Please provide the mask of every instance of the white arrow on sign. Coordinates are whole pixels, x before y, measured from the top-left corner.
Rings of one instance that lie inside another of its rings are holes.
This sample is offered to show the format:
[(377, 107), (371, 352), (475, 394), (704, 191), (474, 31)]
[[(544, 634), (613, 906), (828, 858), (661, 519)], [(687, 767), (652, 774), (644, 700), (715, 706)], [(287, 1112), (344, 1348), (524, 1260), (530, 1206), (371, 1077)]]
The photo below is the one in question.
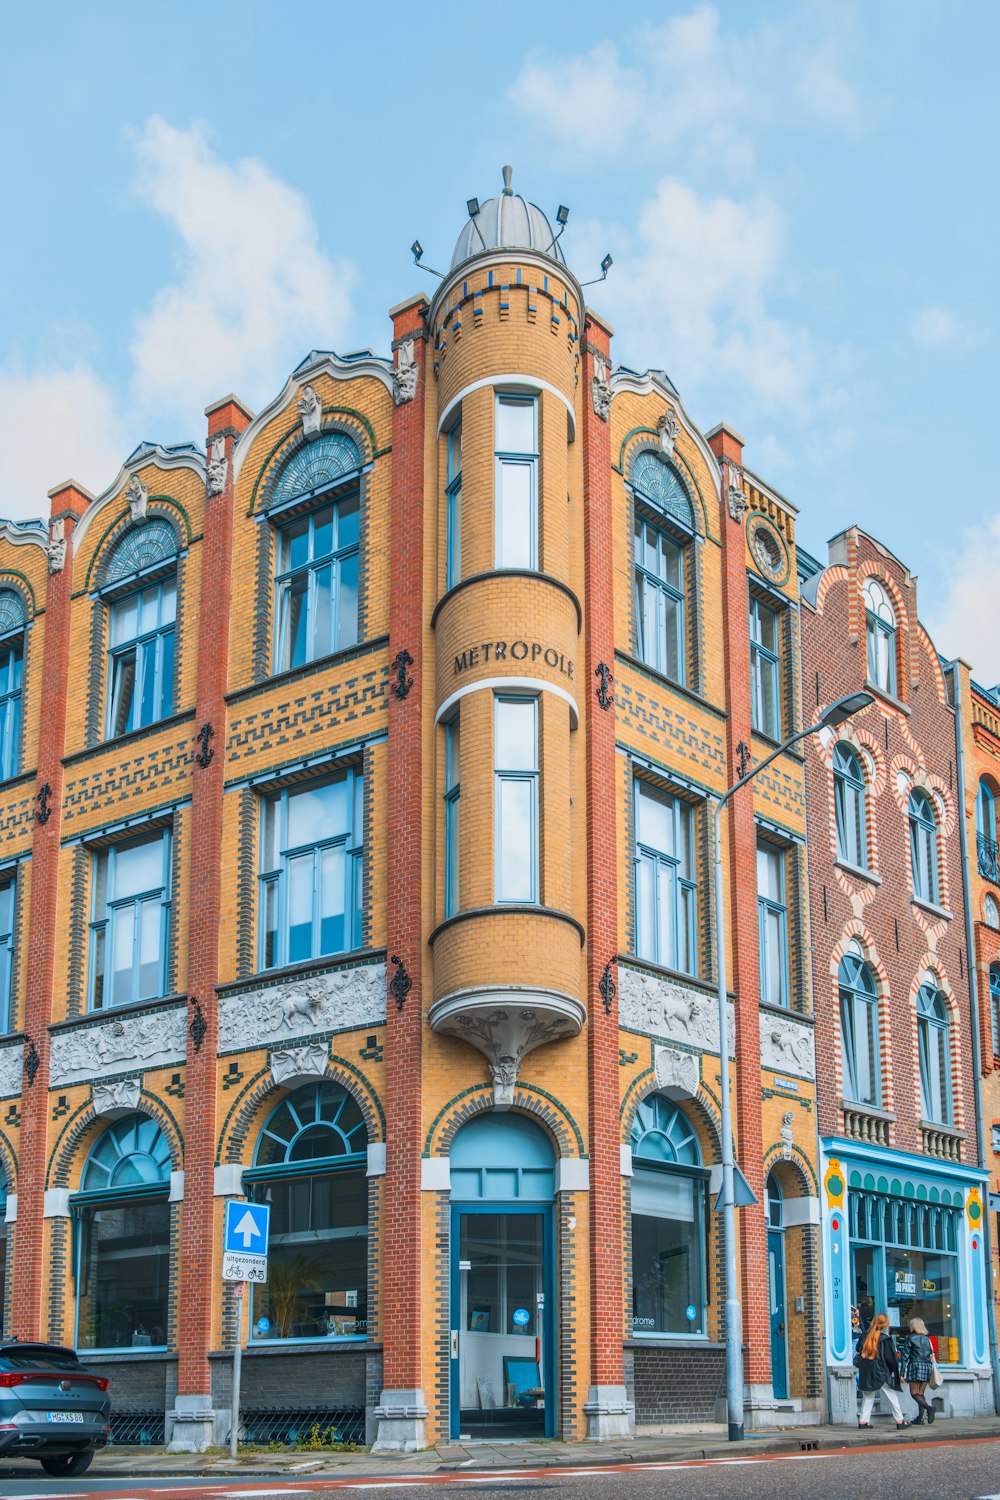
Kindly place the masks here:
[(244, 1241), (244, 1250), (249, 1248), (252, 1238), (260, 1236), (261, 1232), (251, 1212), (248, 1209), (233, 1231), (234, 1236), (242, 1236)]

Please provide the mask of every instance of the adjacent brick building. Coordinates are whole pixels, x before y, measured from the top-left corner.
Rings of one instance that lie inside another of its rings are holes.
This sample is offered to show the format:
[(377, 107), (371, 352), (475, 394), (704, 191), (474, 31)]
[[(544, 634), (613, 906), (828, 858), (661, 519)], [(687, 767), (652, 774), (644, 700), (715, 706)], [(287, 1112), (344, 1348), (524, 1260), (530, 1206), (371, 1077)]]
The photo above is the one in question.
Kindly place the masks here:
[[(794, 507), (743, 465), (743, 439), (726, 426), (699, 433), (667, 375), (612, 367), (612, 330), (589, 308), (545, 215), (510, 188), (469, 220), (435, 294), (396, 305), (388, 355), (310, 353), (257, 416), (231, 395), (208, 408), (206, 447), (141, 445), (97, 498), (70, 483), (53, 492), (50, 522), (0, 527), (0, 974), (10, 1009), (0, 1047), (0, 1183), (6, 1191), (5, 1329), (75, 1343), (111, 1375), (117, 1421), (184, 1449), (225, 1438), (233, 1341), (246, 1339), (242, 1403), (250, 1432), (320, 1427), (400, 1448), (459, 1434), (609, 1436), (719, 1415), (724, 1403), (724, 1264), (714, 1200), (721, 1182), (711, 818), (715, 798), (862, 675), (833, 668), (859, 607), (838, 575), (799, 608)], [(820, 1421), (824, 1406), (817, 1119), (827, 1147), (843, 1128), (837, 1101), (817, 1098), (814, 1031), (828, 1078), (837, 1053), (828, 966), (878, 887), (811, 878), (821, 981), (810, 970), (805, 846), (807, 772), (812, 835), (829, 839), (829, 768), (813, 748), (785, 752), (733, 802), (723, 821), (736, 1155), (758, 1201), (738, 1213), (748, 1422)], [(951, 715), (906, 592), (910, 631), (900, 698), (870, 711), (873, 765), (909, 774), (956, 812), (942, 738)], [(224, 1204), (235, 1197), (271, 1205), (269, 1281), (251, 1288), (248, 1314), (220, 1278)], [(933, 965), (950, 1005), (959, 946), (945, 915), (914, 906), (900, 937), (916, 975)], [(967, 1140), (938, 1122), (928, 1143), (964, 1191), (975, 1178)], [(892, 1148), (920, 1152), (913, 1102), (902, 1099)], [(956, 1044), (952, 1084), (965, 1122), (975, 1086)], [(800, 673), (800, 612), (815, 626)], [(883, 954), (893, 931), (888, 913), (871, 930)], [(905, 1097), (905, 1049), (890, 1079)]]

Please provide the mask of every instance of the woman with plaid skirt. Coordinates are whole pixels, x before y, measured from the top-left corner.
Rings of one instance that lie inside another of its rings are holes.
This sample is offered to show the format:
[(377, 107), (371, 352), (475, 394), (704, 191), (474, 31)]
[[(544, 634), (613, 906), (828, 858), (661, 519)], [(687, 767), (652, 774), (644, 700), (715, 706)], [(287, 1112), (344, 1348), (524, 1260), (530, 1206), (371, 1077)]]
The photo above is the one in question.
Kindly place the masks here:
[(909, 1320), (909, 1335), (907, 1343), (907, 1364), (906, 1375), (910, 1393), (918, 1408), (918, 1413), (913, 1425), (919, 1425), (926, 1420), (927, 1424), (933, 1423), (935, 1414), (933, 1406), (924, 1400), (924, 1392), (933, 1372), (933, 1350), (924, 1322), (919, 1317)]

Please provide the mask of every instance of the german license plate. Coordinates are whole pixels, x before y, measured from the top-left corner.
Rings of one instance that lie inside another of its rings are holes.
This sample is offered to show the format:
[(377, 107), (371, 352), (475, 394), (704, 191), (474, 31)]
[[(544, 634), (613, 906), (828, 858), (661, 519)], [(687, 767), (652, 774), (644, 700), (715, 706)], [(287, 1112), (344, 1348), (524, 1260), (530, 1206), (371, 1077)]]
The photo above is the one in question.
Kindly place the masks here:
[(86, 1415), (82, 1412), (58, 1411), (50, 1411), (48, 1414), (48, 1420), (53, 1423), (84, 1423), (86, 1420)]

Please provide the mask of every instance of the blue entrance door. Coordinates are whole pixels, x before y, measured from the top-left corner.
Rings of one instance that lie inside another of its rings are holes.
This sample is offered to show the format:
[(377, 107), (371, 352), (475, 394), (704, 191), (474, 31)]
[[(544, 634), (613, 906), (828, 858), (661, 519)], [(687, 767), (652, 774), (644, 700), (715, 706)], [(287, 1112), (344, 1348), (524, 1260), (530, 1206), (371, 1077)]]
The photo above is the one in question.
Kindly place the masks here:
[(470, 1122), (457, 1136), (451, 1152), (451, 1260), (450, 1429), (452, 1438), (526, 1438), (556, 1435), (556, 1377), (554, 1285), (554, 1154), (546, 1133), (524, 1116), (491, 1113)]
[(770, 1312), (771, 1362), (773, 1392), (777, 1399), (786, 1399), (788, 1394), (784, 1256), (784, 1236), (782, 1232), (768, 1231), (768, 1269)]

